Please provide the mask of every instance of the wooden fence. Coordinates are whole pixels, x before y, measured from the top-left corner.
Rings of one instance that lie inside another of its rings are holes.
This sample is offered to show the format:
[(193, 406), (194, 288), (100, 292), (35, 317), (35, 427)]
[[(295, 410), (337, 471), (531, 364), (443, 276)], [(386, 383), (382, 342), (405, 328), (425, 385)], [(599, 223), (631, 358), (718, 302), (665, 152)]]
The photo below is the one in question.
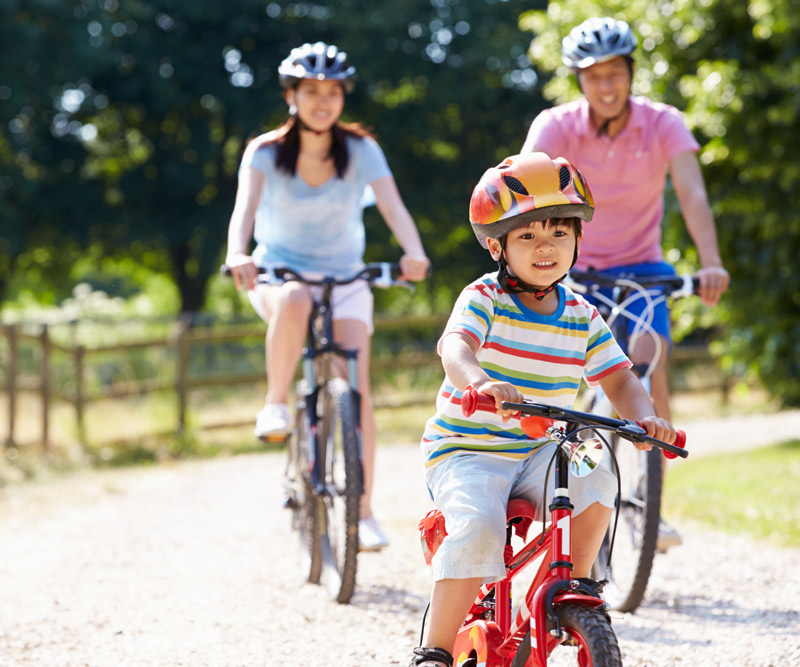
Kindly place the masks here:
[[(5, 388), (6, 409), (0, 412), (8, 415), (4, 442), (6, 447), (17, 445), (18, 400), (22, 392), (33, 392), (39, 395), (40, 443), (46, 453), (50, 448), (51, 409), (54, 399), (65, 401), (74, 407), (78, 440), (86, 445), (85, 412), (89, 403), (105, 399), (129, 397), (164, 391), (173, 391), (178, 399), (174, 433), (181, 434), (186, 428), (191, 393), (196, 389), (257, 383), (265, 381), (263, 367), (243, 372), (229, 372), (201, 375), (191, 372), (191, 351), (194, 346), (227, 343), (242, 343), (248, 339), (263, 339), (264, 325), (242, 325), (211, 329), (190, 327), (188, 320), (178, 319), (169, 335), (135, 341), (88, 347), (76, 342), (65, 344), (54, 341), (47, 324), (36, 325), (39, 333), (32, 333), (29, 325), (6, 324), (1, 328), (6, 339)], [(87, 359), (100, 354), (123, 354), (138, 350), (150, 350), (164, 347), (174, 359), (174, 371), (170, 377), (111, 383), (89, 392), (86, 385)], [(406, 352), (372, 360), (373, 373), (389, 370), (437, 366), (440, 362), (431, 344), (428, 351)], [(407, 330), (413, 327), (424, 327), (441, 332), (447, 318), (439, 316), (375, 318), (376, 333), (382, 330)], [(73, 376), (72, 389), (69, 393), (54, 391), (52, 379), (52, 360), (54, 354), (67, 355)], [(31, 343), (38, 349), (38, 374), (20, 377), (20, 346), (22, 342)], [(673, 362), (711, 361), (706, 345), (676, 346), (672, 358)], [(375, 397), (376, 408), (395, 408), (430, 402), (430, 392), (401, 400), (394, 397)], [(707, 388), (720, 388), (726, 397), (729, 387), (716, 373)], [(242, 425), (246, 422), (206, 424), (201, 428), (215, 428)]]

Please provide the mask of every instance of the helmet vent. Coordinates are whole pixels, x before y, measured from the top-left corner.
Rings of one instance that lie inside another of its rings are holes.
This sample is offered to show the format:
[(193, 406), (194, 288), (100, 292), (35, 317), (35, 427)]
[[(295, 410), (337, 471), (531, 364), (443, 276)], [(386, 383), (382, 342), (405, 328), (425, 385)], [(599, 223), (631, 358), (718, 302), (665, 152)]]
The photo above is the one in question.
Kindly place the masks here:
[(513, 191), (521, 195), (529, 196), (528, 191), (520, 180), (514, 177), (504, 175), (503, 179), (508, 188)]
[(563, 165), (559, 168), (560, 190), (562, 190), (569, 184), (571, 179), (571, 175), (569, 170), (567, 166)]

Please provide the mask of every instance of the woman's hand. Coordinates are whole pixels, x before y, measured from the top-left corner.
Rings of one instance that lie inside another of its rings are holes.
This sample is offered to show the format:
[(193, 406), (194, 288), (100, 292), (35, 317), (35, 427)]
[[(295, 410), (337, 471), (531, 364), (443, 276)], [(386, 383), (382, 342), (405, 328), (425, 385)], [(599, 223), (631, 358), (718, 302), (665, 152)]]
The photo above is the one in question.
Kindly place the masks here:
[(243, 286), (248, 290), (254, 289), (255, 287), (258, 270), (252, 259), (249, 255), (242, 253), (234, 253), (227, 256), (226, 260), (226, 264), (230, 270), (235, 282), (236, 289), (239, 290)]
[(402, 273), (400, 279), (414, 282), (424, 280), (427, 276), (430, 265), (430, 261), (425, 255), (413, 254), (406, 254), (401, 257), (399, 261)]
[(495, 399), (495, 403), (497, 410), (497, 414), (501, 416), (504, 422), (506, 422), (513, 417), (520, 415), (517, 411), (500, 409), (503, 401), (516, 403), (520, 403), (524, 401), (524, 396), (511, 384), (507, 382), (488, 381), (477, 387), (477, 392), (491, 396)]

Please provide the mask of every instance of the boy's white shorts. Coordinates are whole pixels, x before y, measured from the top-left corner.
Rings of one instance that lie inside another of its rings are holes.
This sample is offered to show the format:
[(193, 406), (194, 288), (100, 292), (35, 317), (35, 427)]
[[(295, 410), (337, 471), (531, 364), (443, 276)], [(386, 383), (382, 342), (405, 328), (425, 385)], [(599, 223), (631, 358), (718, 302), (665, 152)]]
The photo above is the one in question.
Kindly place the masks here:
[[(525, 460), (506, 459), (497, 456), (467, 453), (453, 455), (427, 472), (426, 480), (435, 505), (443, 513), (448, 534), (433, 557), (432, 566), (435, 580), (482, 577), (486, 584), (505, 577), (504, 552), (506, 537), (506, 512), (509, 498), (523, 498), (531, 502), (537, 510), (537, 518), (541, 521), (542, 495), (547, 468), (556, 444), (549, 442)], [(616, 478), (609, 468), (601, 465), (588, 476), (580, 478), (569, 474), (569, 493), (575, 517), (596, 502), (613, 508), (617, 490)], [(554, 489), (554, 469), (551, 467), (548, 483), (548, 494), (545, 513)], [(535, 523), (529, 531), (529, 537), (538, 530)]]

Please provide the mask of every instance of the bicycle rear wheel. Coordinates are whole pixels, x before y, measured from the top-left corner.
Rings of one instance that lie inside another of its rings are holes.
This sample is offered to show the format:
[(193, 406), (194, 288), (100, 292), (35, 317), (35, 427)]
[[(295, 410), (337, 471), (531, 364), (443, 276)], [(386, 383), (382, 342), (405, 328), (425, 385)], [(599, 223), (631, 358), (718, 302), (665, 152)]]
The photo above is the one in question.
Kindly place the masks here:
[(597, 579), (608, 578), (609, 583), (604, 590), (603, 597), (613, 609), (624, 612), (633, 612), (641, 603), (645, 594), (656, 550), (660, 513), (662, 482), (662, 467), (660, 450), (642, 451), (627, 443), (614, 438), (612, 442), (620, 469), (621, 489), (619, 520), (610, 566), (610, 572), (606, 574), (613, 517), (607, 535), (594, 566), (593, 577)]
[[(548, 667), (622, 667), (621, 653), (617, 639), (607, 616), (599, 609), (577, 604), (566, 604), (556, 607), (555, 613), (559, 620), (563, 634), (560, 640), (547, 635)], [(531, 651), (530, 630), (522, 641), (512, 662), (510, 667), (526, 667)]]
[(320, 521), (321, 504), (318, 497), (311, 490), (309, 475), (311, 444), (309, 437), (309, 424), (306, 400), (308, 389), (303, 381), (296, 388), (295, 427), (288, 442), (288, 459), (285, 477), (286, 495), (286, 503), (292, 513), (292, 528), (297, 531), (299, 537), (301, 570), (306, 580), (311, 583), (320, 583), (322, 567), (322, 556), (319, 525)]
[(338, 378), (329, 381), (325, 386), (322, 398), (324, 409), (319, 435), (324, 463), (323, 468), (326, 493), (319, 499), (325, 509), (321, 513), (320, 538), (325, 582), (332, 597), (340, 603), (347, 603), (353, 595), (357, 570), (359, 506), (363, 485), (360, 444), (359, 440), (357, 395), (344, 380)]

